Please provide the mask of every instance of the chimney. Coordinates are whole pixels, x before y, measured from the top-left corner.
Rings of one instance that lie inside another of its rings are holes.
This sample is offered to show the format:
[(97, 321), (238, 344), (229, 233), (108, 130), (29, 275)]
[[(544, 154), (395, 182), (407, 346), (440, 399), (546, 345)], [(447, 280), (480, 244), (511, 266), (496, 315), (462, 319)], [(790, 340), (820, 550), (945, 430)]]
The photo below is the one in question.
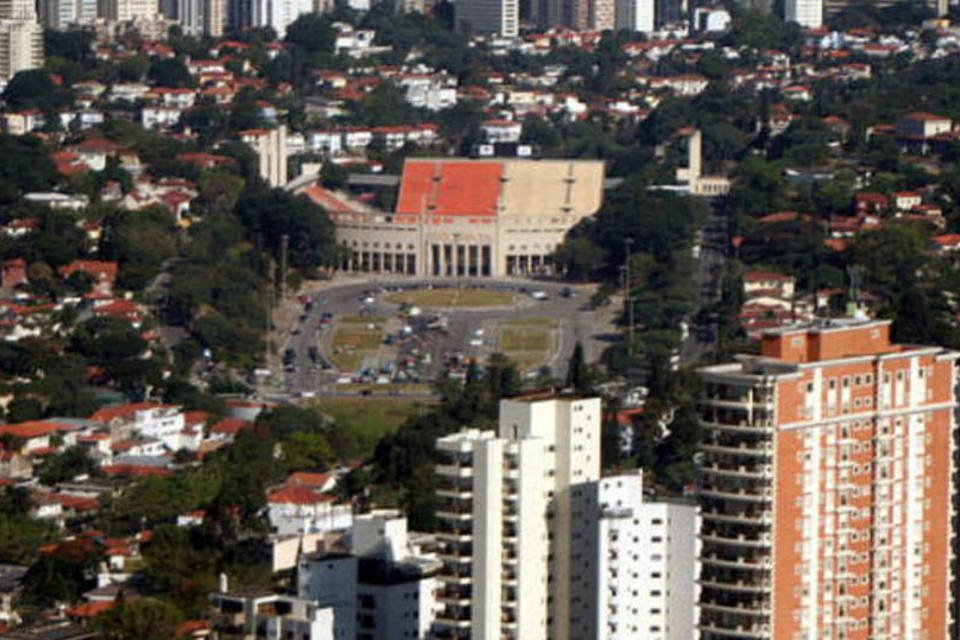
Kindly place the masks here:
[(229, 590), (228, 578), (226, 572), (221, 572), (219, 575), (219, 591), (222, 593), (227, 593)]

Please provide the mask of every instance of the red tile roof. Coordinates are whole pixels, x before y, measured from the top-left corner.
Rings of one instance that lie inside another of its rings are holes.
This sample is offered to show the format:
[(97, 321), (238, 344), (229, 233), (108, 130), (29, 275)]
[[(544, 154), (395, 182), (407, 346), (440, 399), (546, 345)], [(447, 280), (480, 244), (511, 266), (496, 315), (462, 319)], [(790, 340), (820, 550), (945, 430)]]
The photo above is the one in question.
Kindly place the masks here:
[(320, 493), (305, 487), (295, 487), (283, 487), (269, 493), (267, 497), (267, 501), (272, 504), (285, 504), (310, 505), (333, 501), (333, 497)]
[(459, 216), (496, 215), (501, 192), (501, 179), (503, 175), (503, 164), (496, 162), (479, 162), (463, 161), (441, 162), (430, 160), (409, 160), (405, 163), (396, 211), (405, 214), (431, 214), (443, 216)]
[(87, 602), (68, 609), (66, 611), (67, 616), (72, 618), (91, 619), (115, 607), (116, 601), (95, 601), (93, 602)]
[(175, 406), (149, 402), (141, 402), (101, 408), (89, 417), (90, 420), (105, 423), (109, 423), (118, 418), (132, 419), (136, 412), (144, 410), (164, 407), (175, 408)]

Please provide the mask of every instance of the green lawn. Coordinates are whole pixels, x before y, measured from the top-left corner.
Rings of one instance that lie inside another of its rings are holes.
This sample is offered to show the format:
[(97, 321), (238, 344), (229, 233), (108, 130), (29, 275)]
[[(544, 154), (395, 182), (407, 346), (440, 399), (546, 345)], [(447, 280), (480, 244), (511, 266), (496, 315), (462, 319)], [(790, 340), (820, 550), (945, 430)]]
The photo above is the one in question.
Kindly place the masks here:
[(505, 306), (511, 305), (516, 297), (510, 292), (481, 289), (459, 288), (436, 288), (405, 291), (388, 296), (388, 301), (396, 303), (435, 308), (440, 307), (452, 308), (461, 307), (471, 308), (480, 307)]
[(345, 430), (358, 439), (368, 456), (381, 437), (399, 428), (409, 417), (418, 415), (421, 409), (425, 412), (432, 410), (435, 400), (395, 398), (367, 398), (340, 398), (315, 400), (312, 405), (335, 422), (337, 429)]
[(499, 350), (523, 369), (533, 369), (546, 363), (552, 354), (554, 338), (553, 334), (555, 327), (554, 321), (548, 318), (529, 318), (501, 322), (499, 330)]
[(343, 371), (355, 371), (362, 363), (366, 357), (376, 352), (383, 339), (383, 330), (379, 327), (371, 329), (366, 325), (361, 326), (349, 324), (336, 327), (331, 343), (331, 360), (337, 368)]

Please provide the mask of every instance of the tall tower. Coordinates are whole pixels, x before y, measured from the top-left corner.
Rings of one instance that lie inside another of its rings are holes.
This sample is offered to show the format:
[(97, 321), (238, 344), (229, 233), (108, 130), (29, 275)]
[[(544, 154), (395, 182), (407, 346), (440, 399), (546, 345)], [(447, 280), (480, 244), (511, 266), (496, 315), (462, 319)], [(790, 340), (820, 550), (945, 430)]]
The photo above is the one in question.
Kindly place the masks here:
[(890, 322), (846, 318), (765, 333), (760, 356), (741, 356), (737, 362), (703, 368), (702, 422), (705, 434), (699, 491), (701, 518), (700, 632), (702, 640), (808, 638), (927, 638), (948, 639), (952, 483), (955, 422), (956, 353), (938, 347), (891, 344)]
[(35, 18), (31, 20), (0, 20), (0, 79), (8, 80), (19, 72), (42, 67), (43, 63), (43, 34), (41, 26)]
[(455, 20), (458, 31), (469, 36), (489, 36), (514, 37), (518, 35), (519, 29), (519, 0), (463, 0), (455, 5)]
[(590, 538), (589, 524), (583, 510), (587, 485), (599, 478), (600, 434), (600, 399), (530, 398), (501, 402), (499, 433), (470, 430), (444, 437), (436, 442), (441, 461), (437, 468), (439, 505), (438, 511), (442, 590), (439, 599), (444, 609), (437, 616), (436, 637), (481, 640), (500, 640), (505, 637), (525, 640), (570, 639), (570, 620), (587, 612), (586, 603), (572, 596), (590, 583), (595, 567), (584, 547)]
[(784, 18), (785, 22), (796, 22), (800, 27), (813, 29), (821, 27), (823, 23), (823, 0), (784, 0)]

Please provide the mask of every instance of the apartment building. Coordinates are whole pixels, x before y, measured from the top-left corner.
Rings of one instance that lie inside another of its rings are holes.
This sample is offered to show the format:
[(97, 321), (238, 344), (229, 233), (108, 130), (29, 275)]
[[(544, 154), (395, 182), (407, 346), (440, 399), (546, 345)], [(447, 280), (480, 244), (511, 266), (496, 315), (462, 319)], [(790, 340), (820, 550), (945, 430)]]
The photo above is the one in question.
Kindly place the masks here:
[(332, 609), (334, 613), (334, 638), (349, 640), (391, 640), (398, 639), (427, 640), (438, 605), (436, 597), (438, 586), (436, 574), (440, 567), (438, 559), (427, 551), (414, 534), (407, 531), (407, 520), (394, 510), (376, 510), (371, 513), (358, 516), (347, 531), (344, 549), (339, 552), (335, 550), (301, 556), (298, 563), (298, 592), (300, 596)]
[(9, 80), (19, 72), (39, 68), (43, 66), (43, 30), (40, 24), (34, 20), (0, 20), (0, 80)]
[(890, 321), (846, 318), (775, 330), (762, 335), (762, 354), (700, 370), (704, 385), (702, 415), (704, 432), (699, 499), (701, 510), (700, 633), (704, 640), (751, 638), (759, 640), (910, 638), (936, 640), (948, 638), (954, 418), (957, 353), (934, 347), (890, 343)]
[(794, 22), (804, 28), (816, 29), (821, 27), (823, 23), (823, 0), (785, 0), (784, 5), (784, 20), (787, 22)]
[(520, 12), (518, 0), (465, 0), (457, 3), (455, 9), (455, 16), (457, 31), (469, 36), (491, 36), (516, 37), (519, 32), (519, 22)]
[(257, 129), (241, 131), (240, 134), (242, 141), (251, 146), (258, 156), (260, 176), (272, 187), (284, 187), (288, 181), (287, 153), (286, 142), (287, 133), (285, 124), (273, 129)]
[(591, 605), (591, 614), (571, 623), (573, 637), (612, 640), (694, 640), (697, 636), (696, 628), (699, 519), (696, 506), (690, 499), (657, 499), (644, 496), (642, 472), (606, 477), (590, 485), (587, 516), (590, 520), (592, 537), (582, 552), (592, 554), (596, 578), (581, 594)]
[(439, 573), (441, 610), (435, 624), (435, 637), (480, 640), (522, 639), (527, 640), (575, 638), (569, 622), (589, 614), (589, 601), (574, 596), (593, 583), (592, 554), (580, 552), (590, 538), (589, 523), (584, 510), (588, 483), (598, 480), (600, 468), (600, 399), (579, 399), (541, 395), (501, 401), (498, 432), (467, 430), (437, 440), (441, 461), (437, 468), (439, 498), (437, 539), (443, 567)]

